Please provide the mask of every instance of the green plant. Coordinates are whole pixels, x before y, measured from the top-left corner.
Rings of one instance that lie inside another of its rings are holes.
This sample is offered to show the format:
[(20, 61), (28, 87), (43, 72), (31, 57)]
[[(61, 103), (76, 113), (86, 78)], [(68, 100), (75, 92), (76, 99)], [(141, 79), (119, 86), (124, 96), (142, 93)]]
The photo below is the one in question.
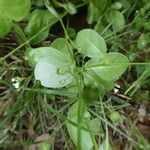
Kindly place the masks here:
[[(54, 149), (57, 141), (61, 134), (61, 141), (64, 145), (63, 149), (73, 149), (72, 141), (78, 150), (106, 150), (115, 149), (116, 139), (123, 148), (125, 142), (127, 142), (127, 148), (144, 149), (150, 148), (143, 143), (148, 143), (145, 138), (136, 131), (136, 136), (132, 131), (133, 126), (128, 124), (130, 120), (127, 116), (131, 117), (126, 109), (130, 111), (132, 103), (139, 100), (147, 99), (149, 96), (149, 74), (150, 76), (148, 55), (150, 42), (149, 37), (149, 11), (150, 6), (147, 0), (142, 0), (140, 4), (135, 1), (117, 0), (119, 1), (103, 0), (66, 0), (62, 1), (58, 0), (0, 0), (0, 54), (2, 57), (0, 59), (0, 93), (0, 119), (0, 147), (9, 147), (34, 144), (38, 135), (48, 132), (55, 141), (44, 140), (39, 143), (39, 149)], [(76, 23), (80, 24), (80, 16), (78, 21), (75, 20), (73, 15), (78, 16), (82, 15), (78, 12), (83, 8), (85, 20), (81, 18), (84, 23), (80, 27), (76, 27)], [(18, 134), (19, 140), (15, 143), (9, 143), (17, 140), (11, 136)], [(24, 135), (26, 128), (32, 131), (28, 136)], [(124, 76), (122, 75), (129, 65), (129, 68)], [(84, 11), (87, 6), (87, 15)], [(134, 120), (137, 124), (138, 117)], [(32, 138), (32, 142), (27, 140)], [(57, 34), (55, 27), (58, 28)], [(140, 55), (144, 53), (145, 57)], [(138, 108), (138, 102), (135, 107)], [(134, 141), (138, 138), (138, 142)], [(111, 133), (113, 129), (113, 136)]]
[[(26, 57), (30, 64), (35, 67), (34, 73), (36, 80), (40, 80), (41, 84), (46, 87), (53, 88), (65, 88), (65, 87), (69, 88), (73, 81), (78, 89), (78, 93), (76, 99), (78, 100), (77, 104), (73, 105), (70, 109), (68, 113), (68, 119), (75, 123), (80, 125), (90, 130), (94, 127), (90, 127), (91, 125), (86, 125), (86, 120), (83, 115), (88, 113), (86, 106), (86, 102), (91, 103), (96, 100), (98, 100), (100, 95), (105, 93), (113, 88), (109, 88), (115, 80), (117, 80), (124, 72), (128, 66), (129, 61), (127, 57), (120, 53), (107, 53), (106, 45), (104, 39), (97, 33), (91, 29), (84, 29), (77, 33), (76, 41), (71, 47), (72, 41), (70, 43), (64, 41), (62, 47), (60, 46), (61, 49), (55, 49), (60, 47), (56, 42), (64, 39), (58, 39), (50, 47), (30, 48), (27, 50)], [(76, 146), (80, 146), (79, 141), (80, 138), (77, 136), (81, 136), (82, 140), (80, 149), (88, 149), (90, 150), (93, 146), (93, 142), (89, 133), (84, 131), (82, 131), (77, 134), (77, 128), (67, 123), (67, 127), (70, 135), (72, 139)], [(88, 57), (89, 60), (84, 62), (83, 65), (76, 66), (75, 60), (72, 55), (73, 53), (73, 46), (76, 48), (83, 58)], [(91, 93), (89, 97), (87, 98), (87, 94)], [(95, 123), (91, 121), (90, 121), (93, 126)], [(85, 147), (85, 143), (89, 144)], [(86, 143), (83, 142), (86, 138)], [(82, 111), (81, 109), (82, 104)]]

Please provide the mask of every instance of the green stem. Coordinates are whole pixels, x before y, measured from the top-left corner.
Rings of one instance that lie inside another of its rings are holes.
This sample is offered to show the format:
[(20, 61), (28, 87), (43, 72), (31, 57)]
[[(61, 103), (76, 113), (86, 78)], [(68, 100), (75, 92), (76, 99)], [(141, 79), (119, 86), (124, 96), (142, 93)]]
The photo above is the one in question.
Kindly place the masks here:
[[(144, 80), (143, 79), (147, 78), (148, 77), (147, 73), (148, 75), (149, 68), (147, 68), (135, 82), (128, 88), (124, 94), (127, 95), (133, 88), (134, 90), (134, 86), (135, 87), (139, 84), (140, 86), (140, 82)], [(131, 96), (134, 94), (129, 95)], [(149, 64), (150, 64), (150, 63), (149, 62)]]
[(130, 62), (128, 63), (112, 63), (106, 64), (104, 63), (91, 65), (85, 66), (84, 67), (85, 70), (90, 68), (94, 68), (102, 66), (107, 66), (105, 67), (110, 66), (112, 66), (110, 67), (115, 66), (122, 64), (131, 65), (150, 65), (149, 61), (148, 63), (144, 62), (132, 62), (134, 63)]
[[(75, 73), (75, 77), (77, 85), (78, 91), (78, 109), (77, 113), (78, 112), (77, 116), (78, 128), (78, 140), (77, 149), (80, 150), (82, 149), (81, 142), (82, 144), (81, 134), (81, 130), (80, 125), (81, 127), (81, 121), (84, 116), (83, 117), (84, 111), (84, 107), (83, 92), (83, 84), (82, 75), (81, 77), (80, 72), (78, 68), (76, 66), (74, 73)], [(68, 34), (64, 25), (62, 19), (60, 19), (60, 22), (64, 31), (66, 39), (67, 40), (69, 40), (72, 44), (72, 41), (68, 35)], [(73, 54), (68, 48), (68, 51), (73, 61), (74, 59), (72, 54)]]
[[(65, 38), (67, 42), (69, 40), (70, 41), (71, 40), (70, 37), (69, 37), (63, 22), (61, 18), (60, 17), (60, 22), (65, 34)], [(68, 47), (68, 51), (72, 60), (73, 62), (74, 60), (73, 52), (71, 52), (71, 51)]]
[(78, 128), (78, 142), (77, 149), (80, 150), (82, 149), (81, 144), (82, 140), (81, 142), (81, 130), (80, 125), (81, 127), (81, 121), (83, 117), (84, 108), (85, 106), (84, 107), (83, 92), (83, 84), (81, 76), (78, 70), (75, 70), (75, 75), (78, 91), (78, 112), (77, 116)]
[[(14, 30), (15, 28), (14, 33), (14, 34), (20, 43), (21, 44), (22, 44), (27, 41), (27, 39), (21, 27), (18, 23), (14, 23), (14, 28), (15, 26)], [(28, 42), (26, 45), (29, 46), (30, 46)]]
[(105, 123), (106, 127), (105, 125), (106, 131), (106, 150), (110, 149), (109, 148), (109, 144), (108, 146), (109, 140), (108, 127), (107, 120), (104, 109), (102, 99), (101, 95), (100, 97), (100, 102), (103, 115), (103, 116), (106, 121)]

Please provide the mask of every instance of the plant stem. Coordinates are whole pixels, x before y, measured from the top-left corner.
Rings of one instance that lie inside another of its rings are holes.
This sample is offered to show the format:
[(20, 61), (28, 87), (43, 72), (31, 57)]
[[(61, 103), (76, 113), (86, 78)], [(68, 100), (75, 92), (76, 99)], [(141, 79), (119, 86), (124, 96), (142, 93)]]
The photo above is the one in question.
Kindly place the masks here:
[(78, 140), (77, 149), (80, 150), (82, 149), (81, 144), (82, 140), (81, 142), (81, 130), (80, 125), (81, 127), (81, 121), (84, 116), (83, 116), (85, 108), (83, 97), (83, 85), (82, 76), (81, 76), (79, 71), (77, 67), (75, 70), (75, 75), (78, 91), (78, 112), (77, 116), (78, 128)]
[[(22, 44), (27, 41), (27, 39), (20, 25), (16, 23), (14, 23), (14, 34), (20, 43), (21, 44)], [(28, 42), (27, 44), (25, 45), (29, 47), (30, 46)]]
[(100, 95), (100, 103), (103, 115), (103, 116), (106, 121), (105, 123), (106, 127), (106, 150), (110, 149), (109, 148), (109, 140), (108, 127), (107, 120), (103, 106), (102, 97)]

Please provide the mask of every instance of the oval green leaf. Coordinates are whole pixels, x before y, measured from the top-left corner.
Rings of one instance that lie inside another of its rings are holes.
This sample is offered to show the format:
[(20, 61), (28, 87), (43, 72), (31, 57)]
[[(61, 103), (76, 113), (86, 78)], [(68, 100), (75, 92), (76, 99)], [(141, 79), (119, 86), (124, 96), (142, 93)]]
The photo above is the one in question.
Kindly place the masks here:
[(87, 71), (91, 72), (89, 71), (91, 70), (97, 74), (101, 79), (108, 81), (114, 81), (118, 79), (124, 72), (127, 69), (129, 62), (128, 58), (124, 55), (120, 53), (115, 53), (115, 52), (113, 53), (108, 53), (105, 57), (104, 59), (100, 60), (90, 60), (90, 61), (86, 63), (85, 68), (87, 68)]
[(70, 2), (63, 4), (62, 5), (66, 11), (72, 15), (76, 14), (77, 12), (76, 6), (72, 3)]
[(74, 66), (70, 58), (69, 57), (58, 50), (51, 47), (39, 47), (41, 48), (30, 49), (27, 51), (26, 56), (26, 57), (33, 67), (34, 66), (36, 65), (34, 73), (35, 75), (36, 80), (40, 80), (42, 85), (46, 87), (55, 88), (60, 88), (65, 86), (72, 82), (73, 78), (72, 74)]
[[(70, 83), (72, 82), (73, 78), (72, 74), (69, 71), (69, 67), (71, 66), (65, 66), (65, 63), (63, 67), (63, 63), (60, 60), (58, 65), (58, 60), (57, 62), (50, 60), (52, 59), (46, 58), (42, 58), (36, 65), (34, 73), (35, 74), (35, 78), (36, 80), (40, 80), (41, 81), (41, 85), (45, 86), (43, 87), (55, 88), (59, 88), (64, 87)], [(64, 67), (65, 70), (62, 74), (60, 71), (61, 68), (63, 70)]]
[[(50, 28), (56, 20), (56, 17), (47, 10), (41, 9), (37, 9), (31, 13), (28, 24), (27, 25), (25, 28), (25, 33), (28, 38), (30, 38), (36, 34), (37, 34), (35, 38), (31, 41), (32, 42), (30, 43), (34, 45), (39, 43), (43, 41), (48, 37)], [(48, 28), (46, 28), (43, 32), (39, 33), (38, 32), (43, 29), (43, 28), (48, 25), (49, 25)]]
[(122, 13), (121, 14), (118, 10), (114, 9), (110, 9), (110, 11), (108, 11), (107, 15), (106, 13), (106, 18), (108, 23), (112, 23), (112, 26), (113, 30), (117, 32), (118, 31), (120, 31), (124, 28), (125, 24), (125, 19)]
[(13, 20), (15, 21), (19, 21), (25, 18), (28, 14), (30, 10), (31, 4), (31, 0), (0, 0), (0, 14), (2, 14), (4, 16), (8, 17), (8, 18)]
[(52, 47), (59, 50), (63, 53), (64, 53), (69, 56), (70, 56), (70, 53), (68, 52), (71, 52), (73, 56), (73, 54), (72, 47), (70, 43), (64, 38), (59, 38), (55, 39), (51, 44), (51, 48)]
[(106, 138), (102, 143), (99, 148), (99, 150), (112, 150), (111, 146), (108, 140)]
[(137, 43), (137, 47), (140, 49), (142, 49), (147, 48), (145, 47), (149, 44), (147, 43), (150, 43), (150, 34), (141, 34), (139, 38)]
[[(81, 150), (91, 150), (93, 146), (92, 139), (90, 135), (90, 132), (83, 130), (81, 130)], [(77, 147), (78, 143), (78, 128), (75, 126), (68, 122), (65, 124), (67, 125), (67, 129), (71, 139), (72, 139), (73, 142)], [(76, 124), (78, 124), (78, 103), (73, 104), (75, 105), (71, 105), (73, 106), (69, 109), (67, 118), (71, 121), (75, 123)], [(82, 127), (89, 129), (88, 128), (86, 122), (86, 120), (84, 119), (82, 119)], [(93, 128), (92, 129), (93, 131)]]
[(25, 58), (26, 56), (26, 58), (32, 66), (34, 66), (38, 63), (41, 58), (49, 58), (52, 62), (56, 62), (54, 63), (58, 65), (62, 62), (63, 62), (67, 64), (70, 63), (68, 64), (72, 64), (72, 62), (70, 58), (66, 55), (64, 54), (60, 51), (51, 47), (38, 47), (40, 48), (30, 49), (32, 48), (27, 49), (26, 54)]
[(13, 24), (12, 20), (8, 19), (7, 17), (1, 16), (0, 17), (0, 37), (5, 37), (11, 30)]
[(44, 6), (44, 0), (32, 0), (31, 3), (32, 1), (32, 5), (36, 5), (36, 6), (40, 7)]
[(76, 39), (76, 44), (78, 48), (78, 51), (85, 56), (87, 56), (93, 58), (104, 58), (105, 55), (107, 50), (106, 44), (104, 40), (98, 33), (91, 29), (84, 29), (79, 32), (78, 33)]
[(88, 24), (92, 24), (94, 21), (98, 21), (100, 15), (100, 11), (99, 10), (93, 1), (89, 2), (87, 17), (87, 20)]
[[(87, 69), (89, 70), (86, 72), (85, 71), (83, 75), (84, 77), (84, 82), (86, 86), (90, 86), (89, 85), (99, 89), (99, 95), (103, 95), (112, 90), (114, 86), (114, 82), (112, 81), (108, 81), (101, 79), (101, 77), (96, 72), (91, 69)], [(92, 103), (94, 100), (95, 99), (91, 99), (90, 102)], [(90, 98), (89, 96), (88, 100)]]

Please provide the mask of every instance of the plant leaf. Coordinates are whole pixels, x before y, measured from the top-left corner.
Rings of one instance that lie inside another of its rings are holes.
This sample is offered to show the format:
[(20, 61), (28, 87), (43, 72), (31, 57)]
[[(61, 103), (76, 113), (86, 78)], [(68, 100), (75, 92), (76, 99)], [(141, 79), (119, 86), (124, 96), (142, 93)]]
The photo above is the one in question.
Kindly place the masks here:
[(106, 45), (104, 40), (98, 33), (91, 29), (84, 29), (79, 32), (78, 33), (76, 38), (76, 42), (79, 52), (85, 56), (87, 56), (93, 58), (93, 57), (96, 58), (103, 58), (106, 53), (107, 50)]
[(91, 2), (90, 0), (88, 8), (87, 20), (88, 24), (91, 24), (95, 21), (97, 21), (100, 15), (100, 12), (92, 0)]
[(76, 7), (73, 3), (69, 2), (65, 4), (63, 4), (64, 9), (66, 9), (66, 11), (72, 15), (76, 14), (77, 12)]
[(58, 20), (56, 18), (56, 17), (47, 10), (41, 9), (37, 9), (31, 13), (29, 21), (24, 31), (25, 31), (26, 36), (29, 38), (30, 38), (36, 34), (43, 28), (47, 25), (50, 24), (48, 28), (46, 28), (43, 32), (38, 34), (31, 42), (31, 44), (34, 44), (32, 45), (39, 43), (43, 41), (48, 37), (49, 33), (49, 31), (52, 24), (53, 26), (54, 21)]
[(69, 14), (73, 15), (77, 13), (77, 11), (76, 7), (73, 3), (68, 1), (68, 2), (63, 3), (61, 2), (56, 1), (58, 0), (53, 0), (54, 5), (57, 7), (63, 7)]
[[(85, 85), (89, 85), (99, 89), (99, 96), (100, 94), (103, 95), (107, 92), (111, 91), (113, 89), (114, 85), (113, 81), (107, 81), (102, 79), (96, 72), (91, 69), (89, 69), (86, 73), (85, 71), (83, 75), (84, 77), (84, 81)], [(91, 103), (93, 101), (92, 99)]]
[(15, 21), (19, 21), (25, 18), (28, 14), (30, 10), (31, 4), (31, 0), (0, 0), (0, 14), (2, 14), (4, 16), (8, 17), (8, 18), (13, 20)]
[[(92, 131), (94, 131), (95, 132), (95, 135), (99, 135), (99, 132), (100, 132), (100, 123), (101, 123), (100, 121), (99, 118), (93, 118), (93, 119), (91, 119), (88, 123), (90, 129), (92, 129)], [(93, 130), (94, 129), (94, 130)]]
[(44, 6), (44, 0), (32, 0), (31, 3), (32, 1), (32, 5), (36, 5), (36, 6), (40, 7)]
[(65, 72), (61, 74), (60, 72), (59, 74), (59, 69), (64, 67), (66, 68), (66, 66), (64, 66), (63, 65), (61, 61), (58, 61), (61, 63), (58, 65), (57, 66), (58, 62), (56, 62), (50, 59), (46, 58), (42, 58), (37, 64), (35, 68), (35, 71), (34, 72), (36, 80), (40, 80), (42, 85), (45, 87), (54, 88), (60, 88), (65, 86), (72, 82), (73, 78), (72, 74), (69, 72), (69, 66), (67, 66), (68, 68), (64, 70), (66, 71)]
[(150, 35), (148, 34), (141, 34), (139, 38), (137, 43), (137, 47), (140, 49), (142, 49), (147, 48), (145, 47), (149, 44), (147, 43), (150, 43)]
[[(81, 130), (81, 150), (91, 150), (93, 146), (92, 140), (92, 136), (98, 135), (100, 131), (100, 120), (98, 118), (94, 118), (90, 120), (90, 113), (87, 111), (83, 111), (84, 115), (83, 114), (84, 118), (82, 118), (81, 122), (81, 126), (88, 130), (89, 130), (89, 132), (84, 130)], [(68, 112), (67, 118), (71, 121), (77, 124), (78, 123), (77, 119), (78, 121), (78, 104), (79, 104), (77, 101), (76, 103), (72, 105)], [(67, 124), (66, 122), (68, 132), (72, 140), (77, 147), (78, 141), (78, 128), (75, 126), (67, 122)]]
[(56, 39), (51, 43), (51, 47), (55, 48), (68, 55), (69, 56), (70, 56), (69, 52), (71, 49), (71, 51), (73, 55), (72, 49), (72, 45), (71, 47), (70, 43), (67, 42), (65, 38), (58, 38)]
[(74, 65), (69, 57), (58, 50), (51, 47), (39, 47), (41, 48), (30, 49), (27, 51), (26, 56), (27, 60), (31, 63), (32, 66), (35, 66), (35, 70), (34, 72), (36, 80), (40, 80), (42, 85), (46, 87), (54, 88), (58, 88), (63, 87), (67, 85), (72, 82), (73, 78), (72, 74), (73, 72)]
[(90, 70), (94, 71), (101, 79), (108, 81), (114, 81), (118, 79), (124, 72), (128, 66), (129, 61), (127, 57), (124, 55), (123, 54), (114, 52), (115, 53), (108, 53), (105, 57), (105, 58), (100, 60), (96, 60), (92, 59), (85, 64), (85, 67), (88, 67), (87, 72), (90, 72)]
[[(81, 130), (81, 150), (91, 150), (93, 146), (92, 140), (89, 132), (84, 130)], [(78, 142), (78, 128), (75, 126), (67, 122), (66, 125), (67, 125), (67, 129), (71, 139), (72, 139), (73, 143), (77, 146)], [(78, 102), (73, 105), (71, 107), (68, 112), (68, 114), (67, 118), (71, 121), (77, 124), (78, 123), (77, 119), (78, 121)], [(83, 125), (81, 126), (88, 129), (87, 124), (85, 119), (83, 117), (82, 121), (81, 125)], [(93, 130), (93, 129), (94, 128), (90, 129)], [(84, 112), (87, 113), (89, 112)]]
[(102, 14), (104, 10), (106, 10), (109, 5), (110, 4), (112, 3), (108, 0), (95, 0), (94, 2), (96, 6), (99, 10), (101, 14)]
[(67, 63), (72, 64), (72, 62), (70, 58), (69, 57), (58, 50), (51, 47), (40, 47), (38, 48), (33, 49), (31, 48), (27, 49), (26, 54), (25, 58), (26, 56), (26, 58), (32, 66), (34, 66), (38, 63), (41, 58), (48, 58), (53, 62), (55, 62), (55, 64), (60, 65), (58, 64), (62, 62), (67, 64), (69, 64)]
[(107, 18), (108, 23), (112, 23), (113, 30), (116, 31), (120, 31), (124, 28), (125, 24), (125, 19), (123, 15), (124, 14), (121, 14), (118, 10), (114, 9), (110, 9), (106, 15), (106, 20)]
[(99, 150), (112, 150), (111, 146), (108, 140), (106, 138), (101, 145), (100, 144)]
[(8, 19), (7, 17), (1, 16), (0, 17), (0, 37), (4, 37), (10, 32), (13, 25), (13, 24), (12, 20)]

